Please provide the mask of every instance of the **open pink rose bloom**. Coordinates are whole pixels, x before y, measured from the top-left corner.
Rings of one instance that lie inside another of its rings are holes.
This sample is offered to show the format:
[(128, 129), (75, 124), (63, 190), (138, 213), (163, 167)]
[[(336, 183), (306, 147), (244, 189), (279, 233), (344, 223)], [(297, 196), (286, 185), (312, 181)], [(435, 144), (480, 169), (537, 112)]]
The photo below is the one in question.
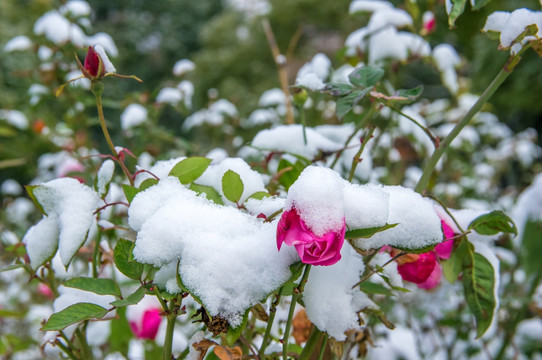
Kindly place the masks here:
[(338, 231), (329, 231), (321, 236), (317, 236), (307, 227), (305, 223), (300, 217), (296, 209), (292, 208), (293, 209), (283, 212), (277, 228), (277, 246), (280, 251), (283, 242), (289, 246), (294, 246), (300, 257), (302, 262), (306, 264), (328, 266), (337, 263), (341, 258), (340, 252), (343, 245), (346, 227), (344, 220), (342, 228)]
[(133, 333), (136, 338), (145, 339), (153, 339), (156, 337), (161, 321), (160, 310), (151, 308), (145, 311), (140, 321), (130, 321), (130, 327)]
[(448, 259), (452, 252), (454, 241), (454, 231), (447, 223), (441, 220), (444, 237), (446, 240), (439, 244), (431, 251), (417, 255), (413, 253), (398, 266), (398, 270), (403, 279), (417, 284), (418, 288), (431, 289), (437, 286), (441, 279), (442, 271), (438, 258), (443, 259)]

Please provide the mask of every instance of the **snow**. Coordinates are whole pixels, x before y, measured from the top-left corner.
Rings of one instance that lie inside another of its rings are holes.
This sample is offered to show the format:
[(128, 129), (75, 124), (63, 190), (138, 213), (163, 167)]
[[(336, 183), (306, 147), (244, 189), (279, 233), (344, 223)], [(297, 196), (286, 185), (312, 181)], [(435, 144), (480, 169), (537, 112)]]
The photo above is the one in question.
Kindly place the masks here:
[(311, 61), (302, 66), (298, 72), (297, 77), (300, 78), (309, 73), (314, 73), (317, 77), (323, 81), (328, 77), (331, 67), (331, 62), (329, 58), (325, 54), (321, 53), (317, 53), (311, 60)]
[(245, 127), (250, 126), (256, 126), (269, 123), (273, 124), (278, 122), (279, 118), (276, 111), (272, 109), (257, 109), (251, 113), (248, 118), (243, 124)]
[(139, 104), (134, 103), (127, 106), (123, 112), (120, 117), (121, 127), (123, 130), (127, 130), (131, 128), (136, 127), (142, 124), (147, 120), (148, 114), (147, 109), (143, 106)]
[(33, 192), (37, 200), (47, 215), (36, 225), (29, 229), (23, 239), (30, 257), (32, 267), (36, 268), (45, 260), (51, 258), (56, 251), (57, 239), (60, 256), (64, 265), (68, 266), (75, 254), (83, 244), (94, 221), (93, 213), (97, 206), (99, 198), (95, 192), (87, 186), (72, 178), (61, 178), (46, 183), (35, 188)]
[(363, 292), (357, 288), (351, 289), (359, 280), (364, 270), (363, 258), (345, 243), (341, 252), (341, 260), (332, 266), (313, 266), (303, 293), (303, 298), (307, 315), (311, 321), (320, 330), (325, 332), (339, 341), (344, 341), (346, 337), (344, 332), (350, 329), (356, 329), (360, 327), (357, 313), (365, 308), (378, 308)]
[(275, 236), (276, 223), (266, 223), (235, 208), (217, 205), (187, 189), (175, 178), (169, 177), (162, 180), (156, 185), (136, 195), (129, 210), (129, 223), (138, 233), (133, 257), (141, 262), (151, 264), (158, 267), (180, 260), (179, 272), (184, 285), (202, 300), (211, 316), (219, 315), (227, 319), (233, 327), (240, 325), (245, 310), (267, 296), (271, 292), (276, 289), (291, 276), (288, 266), (298, 259), (294, 248), (288, 248), (283, 252), (277, 252)]
[(91, 12), (91, 9), (89, 5), (86, 1), (80, 0), (70, 0), (64, 5), (60, 8), (60, 13), (64, 15), (68, 14), (74, 17), (90, 16)]
[(360, 229), (378, 227), (384, 226), (387, 223), (389, 214), (389, 194), (382, 190), (379, 186), (373, 185), (361, 185), (346, 183), (343, 194), (344, 200), (344, 205), (345, 219), (348, 229)]
[[(138, 166), (137, 169), (138, 171), (143, 169), (148, 170), (151, 174), (145, 172), (139, 173), (136, 177), (134, 184), (137, 187), (139, 187), (143, 181), (150, 178), (155, 179), (155, 175), (159, 179), (167, 177), (174, 166), (185, 158), (185, 157), (172, 158), (174, 159), (157, 161), (150, 169), (146, 169), (143, 167)], [(150, 175), (153, 174), (154, 176)]]
[(181, 59), (174, 64), (173, 70), (173, 74), (176, 76), (181, 76), (195, 69), (195, 65), (191, 60), (187, 59)]
[(181, 91), (177, 88), (167, 87), (161, 89), (156, 98), (156, 102), (159, 103), (167, 103), (172, 105), (176, 105), (183, 99), (183, 95)]
[(12, 179), (8, 179), (4, 181), (3, 181), (0, 187), (0, 193), (5, 196), (17, 196), (22, 194), (23, 190), (22, 186), (16, 180)]
[(285, 204), (285, 199), (277, 197), (264, 197), (263, 199), (259, 200), (252, 198), (248, 199), (244, 204), (247, 210), (251, 215), (257, 216), (263, 213), (267, 218), (271, 215), (284, 208)]
[(32, 42), (28, 37), (23, 35), (19, 35), (11, 39), (5, 44), (4, 49), (5, 52), (20, 51), (28, 50), (32, 48)]
[[(542, 12), (538, 11), (533, 11), (525, 8), (515, 9), (512, 13), (498, 11), (493, 13), (489, 16), (483, 29), (483, 31), (489, 31), (500, 32), (500, 42), (502, 47), (505, 48), (511, 47), (520, 34), (524, 32), (526, 27), (533, 24), (537, 25), (538, 29), (536, 36), (539, 39), (542, 35)], [(512, 49), (512, 54), (515, 54), (522, 47), (520, 46)], [(533, 37), (529, 37), (523, 40), (530, 40), (534, 39)]]
[(102, 197), (106, 195), (110, 183), (113, 177), (115, 167), (115, 163), (109, 159), (102, 163), (97, 175), (97, 180), (96, 185), (97, 191), (100, 197)]
[(303, 135), (303, 129), (301, 125), (283, 125), (270, 129), (266, 129), (259, 132), (253, 139), (252, 146), (259, 149), (266, 150), (281, 151), (303, 156), (310, 159), (315, 158), (320, 151), (327, 152), (333, 152), (341, 149), (343, 145), (332, 141), (321, 135), (312, 128), (306, 128), (307, 144), (304, 144)]
[(319, 78), (317, 74), (310, 72), (312, 73), (307, 73), (296, 79), (295, 85), (305, 87), (311, 90), (315, 91), (322, 90), (325, 86), (324, 82)]
[(222, 188), (222, 178), (226, 172), (226, 171), (231, 170), (239, 175), (243, 183), (244, 187), (239, 203), (243, 203), (246, 199), (255, 193), (262, 191), (267, 192), (265, 188), (261, 174), (251, 169), (251, 168), (242, 158), (227, 158), (217, 164), (210, 165), (202, 175), (196, 180), (194, 182), (201, 185), (211, 186), (217, 190), (222, 197), (224, 204), (234, 204), (224, 196)]
[(258, 106), (262, 107), (275, 106), (280, 105), (285, 103), (285, 95), (281, 88), (274, 88), (266, 91), (261, 95), (258, 102)]
[(518, 238), (522, 239), (524, 229), (529, 220), (542, 220), (542, 173), (539, 173), (534, 179), (529, 187), (526, 188), (518, 197), (511, 214), (519, 231)]
[(457, 75), (455, 69), (461, 62), (461, 60), (455, 49), (449, 44), (444, 43), (436, 46), (433, 50), (432, 56), (435, 62), (437, 67), (441, 72), (444, 85), (454, 94), (456, 94), (458, 89)]
[(399, 224), (392, 228), (376, 234), (368, 239), (357, 239), (353, 241), (354, 246), (361, 249), (375, 249), (387, 245), (403, 249), (418, 249), (439, 243), (443, 240), (440, 219), (434, 209), (431, 201), (424, 198), (410, 189), (398, 186), (385, 186), (381, 189), (389, 194), (389, 212), (388, 224)]
[(107, 73), (116, 73), (116, 69), (115, 68), (109, 59), (107, 55), (103, 46), (98, 44), (94, 46), (94, 49), (99, 56), (100, 56), (104, 66), (106, 74)]
[(48, 39), (57, 45), (61, 45), (69, 41), (80, 48), (84, 45), (86, 36), (79, 26), (70, 22), (56, 10), (51, 10), (40, 17), (34, 24), (34, 34), (39, 35), (43, 35)]
[[(99, 32), (91, 36), (88, 36), (85, 42), (85, 44), (93, 46), (99, 45), (102, 46), (107, 53), (114, 57), (118, 56), (118, 49), (112, 37), (108, 34), (103, 32)], [(110, 72), (112, 71), (107, 71)]]
[(221, 148), (214, 148), (205, 155), (205, 157), (212, 160), (211, 164), (217, 164), (228, 158), (228, 153), (225, 149)]
[(343, 192), (345, 183), (338, 173), (328, 168), (313, 166), (309, 166), (305, 168), (296, 181), (289, 189), (284, 210), (286, 211), (295, 208), (302, 219), (310, 230), (317, 236), (321, 236), (330, 231), (340, 232), (344, 225), (344, 221), (345, 217), (344, 213)]
[(0, 110), (0, 119), (4, 120), (8, 123), (17, 128), (17, 129), (24, 130), (28, 128), (28, 120), (24, 114), (24, 113), (18, 110)]
[(349, 12), (351, 14), (358, 12), (375, 12), (381, 10), (386, 10), (394, 7), (390, 2), (386, 1), (378, 0), (354, 0), (350, 3)]

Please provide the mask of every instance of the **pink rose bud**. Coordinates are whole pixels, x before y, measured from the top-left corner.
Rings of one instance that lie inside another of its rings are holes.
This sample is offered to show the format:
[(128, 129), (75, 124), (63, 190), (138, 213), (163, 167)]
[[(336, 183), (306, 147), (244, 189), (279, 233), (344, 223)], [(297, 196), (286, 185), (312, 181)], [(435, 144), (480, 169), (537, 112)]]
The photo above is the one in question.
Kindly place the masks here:
[(436, 26), (436, 20), (435, 16), (432, 12), (428, 11), (426, 11), (423, 15), (423, 33), (427, 35), (431, 33), (435, 30)]
[(45, 284), (41, 283), (39, 283), (38, 286), (38, 293), (49, 299), (54, 299), (54, 295), (50, 287)]
[(131, 329), (135, 337), (141, 339), (148, 339), (153, 340), (156, 336), (160, 326), (162, 318), (160, 314), (162, 310), (161, 306), (157, 299), (151, 296), (145, 296), (138, 304), (127, 308), (126, 315), (128, 321)]
[(342, 258), (340, 253), (344, 240), (346, 225), (343, 219), (343, 227), (338, 231), (331, 231), (327, 232), (321, 236), (317, 236), (307, 227), (305, 223), (300, 217), (296, 209), (292, 208), (293, 209), (283, 212), (277, 228), (277, 246), (280, 251), (283, 242), (290, 246), (294, 246), (300, 257), (302, 262), (306, 264), (328, 266), (336, 263)]
[(430, 276), (434, 269), (437, 264), (437, 259), (436, 254), (432, 251), (420, 254), (417, 255), (413, 254), (407, 259), (412, 261), (404, 262), (397, 267), (399, 273), (404, 280), (418, 284), (424, 283)]
[(88, 51), (84, 60), (84, 68), (88, 74), (90, 74), (92, 78), (96, 79), (97, 78), (102, 78), (105, 74), (105, 67), (101, 58), (99, 54), (95, 51), (93, 46), (89, 46)]
[(142, 318), (140, 322), (131, 321), (129, 324), (134, 336), (140, 339), (148, 339), (153, 340), (156, 336), (161, 322), (160, 309), (148, 309), (144, 311)]
[(441, 220), (441, 223), (443, 231), (444, 237), (446, 240), (439, 244), (435, 246), (434, 250), (441, 259), (448, 259), (450, 256), (453, 249), (454, 240), (453, 238), (455, 235), (453, 229), (443, 220)]

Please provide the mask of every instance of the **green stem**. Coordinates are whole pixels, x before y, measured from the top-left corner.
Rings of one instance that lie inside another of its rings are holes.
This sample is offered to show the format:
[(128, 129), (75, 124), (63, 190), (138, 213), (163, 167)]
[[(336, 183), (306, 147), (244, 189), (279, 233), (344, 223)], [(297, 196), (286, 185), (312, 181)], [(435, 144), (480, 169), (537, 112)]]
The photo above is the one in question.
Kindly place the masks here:
[(174, 329), (177, 316), (177, 313), (175, 309), (176, 305), (175, 298), (170, 301), (167, 317), (167, 323), (166, 334), (163, 351), (163, 355), (162, 360), (172, 360), (172, 345)]
[(381, 99), (376, 99), (380, 102), (386, 106), (391, 110), (406, 118), (416, 125), (417, 126), (423, 131), (424, 131), (436, 147), (439, 145), (437, 138), (434, 136), (428, 128), (424, 126), (412, 117), (406, 114), (400, 110), (388, 104)]
[(362, 128), (366, 125), (368, 118), (372, 115), (373, 109), (374, 108), (371, 108), (367, 110), (361, 115), (361, 119), (360, 122), (353, 132), (352, 133), (347, 139), (344, 144), (344, 149), (338, 151), (333, 162), (330, 167), (332, 169), (334, 168), (339, 159), (342, 154), (343, 150), (347, 148), (349, 143), (361, 128)]
[(263, 340), (260, 348), (259, 353), (260, 358), (263, 358), (265, 354), (265, 350), (268, 344), (269, 339), (271, 330), (274, 320), (276, 313), (276, 309), (280, 302), (280, 299), (283, 291), (283, 287), (281, 287), (278, 293), (276, 298), (273, 302), (269, 311), (270, 312)]
[(433, 173), (439, 160), (449, 147), (451, 143), (456, 137), (470, 122), (475, 115), (480, 111), (483, 106), (512, 72), (505, 65), (501, 70), (467, 113), (446, 137), (435, 150), (426, 165), (419, 181), (415, 188), (416, 192), (421, 193), (426, 190)]
[(313, 328), (309, 337), (298, 359), (299, 360), (306, 360), (310, 359), (313, 352), (322, 334), (317, 328), (317, 327), (313, 325)]
[(298, 106), (298, 110), (300, 114), (300, 121), (302, 125), (304, 144), (305, 145), (307, 145), (306, 126), (305, 114), (303, 106)]
[(165, 313), (167, 313), (169, 310), (167, 305), (163, 299), (158, 289), (156, 284), (154, 284), (153, 287), (153, 292), (159, 301)]
[(294, 289), (294, 293), (292, 296), (288, 317), (284, 334), (283, 341), (283, 360), (287, 360), (287, 351), (290, 334), (291, 325), (292, 323), (293, 315), (297, 301), (299, 297), (302, 293), (310, 272), (311, 267), (310, 263), (305, 266), (304, 272), (298, 287)]
[(324, 338), (321, 344), (320, 352), (318, 358), (318, 360), (322, 360), (324, 356), (326, 348), (326, 347), (328, 340), (328, 336), (324, 336)]
[(133, 179), (131, 175), (123, 161), (119, 157), (119, 155), (115, 148), (110, 135), (108, 131), (103, 111), (102, 96), (103, 88), (103, 84), (100, 88), (97, 84), (92, 84), (91, 89), (95, 96), (98, 115), (103, 134), (109, 147), (112, 154), (114, 156), (126, 177), (127, 177), (131, 185), (133, 186)]
[(71, 349), (63, 344), (58, 340), (55, 343), (70, 359), (75, 360), (80, 360), (75, 355)]
[(362, 142), (358, 151), (355, 155), (352, 160), (352, 164), (348, 179), (349, 183), (353, 180), (355, 172), (356, 169), (361, 160), (360, 158), (363, 151), (367, 143), (370, 139), (374, 133), (375, 127), (371, 127), (368, 132), (366, 136), (362, 139)]
[(98, 235), (95, 241), (95, 246), (93, 251), (92, 262), (92, 276), (95, 278), (99, 277), (98, 276), (98, 266), (99, 258), (98, 260), (99, 255), (99, 251), (100, 245), (99, 243), (101, 238), (101, 230), (98, 230)]
[[(87, 342), (85, 334), (82, 332), (80, 328), (76, 329), (75, 334), (79, 342), (82, 349), (83, 357), (86, 359), (90, 360), (94, 358), (93, 355), (92, 351), (89, 346)], [(88, 323), (88, 320), (85, 324), (85, 327)]]

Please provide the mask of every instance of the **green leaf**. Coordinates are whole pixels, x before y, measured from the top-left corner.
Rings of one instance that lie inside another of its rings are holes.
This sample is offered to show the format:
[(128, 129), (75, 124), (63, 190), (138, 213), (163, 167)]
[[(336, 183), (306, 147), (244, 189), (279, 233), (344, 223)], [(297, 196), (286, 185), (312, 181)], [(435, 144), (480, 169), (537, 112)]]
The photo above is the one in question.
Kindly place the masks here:
[(396, 327), (393, 323), (388, 320), (384, 312), (380, 309), (376, 309), (367, 307), (368, 308), (363, 309), (362, 312), (368, 315), (372, 315), (377, 317), (387, 328), (392, 330)]
[(248, 315), (250, 310), (247, 310), (244, 315), (243, 320), (241, 325), (235, 328), (228, 326), (228, 329), (226, 335), (226, 339), (228, 346), (232, 346), (238, 339), (241, 335), (247, 324), (248, 320)]
[(449, 26), (454, 28), (457, 18), (463, 13), (467, 0), (451, 0), (452, 4), (452, 8), (449, 13), (448, 18)]
[(474, 5), (472, 8), (474, 10), (479, 10), (488, 4), (491, 0), (475, 0)]
[(187, 184), (192, 182), (201, 176), (208, 167), (213, 160), (202, 157), (190, 157), (183, 160), (176, 164), (168, 175), (178, 177), (182, 184)]
[(242, 181), (240, 175), (235, 172), (231, 170), (227, 170), (224, 174), (222, 178), (222, 189), (225, 197), (229, 200), (235, 203), (239, 202), (243, 192), (244, 186)]
[(137, 194), (141, 190), (136, 187), (126, 184), (122, 184), (122, 188), (127, 199), (129, 203), (131, 203), (133, 199)]
[(119, 239), (115, 245), (114, 254), (113, 252), (115, 265), (121, 273), (132, 279), (139, 280), (141, 276), (143, 271), (144, 265), (133, 260), (132, 257), (132, 253), (135, 243), (131, 241), (124, 239)]
[(367, 88), (372, 87), (378, 83), (384, 75), (384, 70), (382, 69), (370, 66), (363, 66), (355, 69), (348, 75), (350, 82), (354, 85), (360, 87)]
[(86, 291), (92, 292), (99, 295), (112, 295), (118, 297), (123, 297), (118, 286), (112, 279), (83, 277), (79, 277), (77, 278), (73, 278), (64, 282), (63, 285), (67, 287), (75, 288), (80, 289)]
[(158, 182), (158, 180), (154, 178), (150, 178), (143, 181), (140, 186), (139, 189), (140, 192), (149, 188), (152, 186), (156, 185)]
[(542, 262), (540, 259), (540, 254), (542, 254), (542, 222), (540, 221), (528, 220), (525, 227), (521, 244), (522, 244), (521, 248), (523, 259), (521, 262), (524, 266), (526, 273), (531, 274), (542, 273)]
[(394, 224), (387, 224), (383, 226), (379, 227), (368, 228), (362, 229), (355, 229), (346, 231), (345, 236), (346, 239), (371, 238), (374, 234), (393, 228), (399, 224), (396, 223)]
[(52, 314), (45, 324), (41, 329), (43, 331), (58, 331), (62, 330), (68, 326), (85, 320), (96, 318), (101, 318), (106, 315), (108, 311), (102, 307), (98, 305), (90, 303), (77, 303), (70, 306), (59, 312)]
[(0, 309), (0, 318), (21, 318), (25, 316), (25, 313), (11, 310), (4, 309)]
[(204, 185), (200, 185), (195, 183), (191, 183), (190, 185), (190, 189), (195, 192), (199, 194), (205, 194), (207, 199), (214, 202), (215, 203), (223, 206), (223, 202), (221, 197), (219, 193), (213, 187)]
[(20, 268), (22, 268), (26, 265), (22, 264), (14, 264), (10, 265), (0, 269), (0, 273), (3, 272), (11, 271)]
[(423, 85), (420, 85), (416, 87), (411, 89), (402, 89), (398, 90), (394, 96), (389, 99), (390, 100), (397, 103), (405, 104), (409, 104), (415, 101), (422, 93), (424, 88)]
[(511, 233), (517, 236), (517, 229), (512, 219), (503, 212), (499, 210), (486, 214), (480, 216), (475, 219), (469, 224), (468, 229), (473, 229), (478, 233), (482, 235), (494, 235), (500, 232)]
[(141, 286), (133, 293), (124, 299), (118, 300), (111, 302), (111, 305), (117, 307), (123, 307), (131, 305), (134, 305), (140, 302), (143, 298), (147, 292), (147, 288), (145, 286)]
[[(294, 164), (287, 160), (283, 158), (279, 162), (278, 168), (277, 169), (277, 173), (283, 172), (282, 173), (279, 178), (279, 183), (284, 186), (287, 191), (291, 185), (296, 181), (303, 170), (305, 169), (306, 165), (303, 165), (299, 160)], [(282, 172), (282, 170), (288, 168), (292, 169)]]
[(452, 252), (449, 259), (443, 260), (441, 262), (442, 267), (444, 275), (448, 282), (453, 283), (457, 280), (463, 268), (463, 262), (466, 256), (468, 256), (468, 242), (466, 239), (462, 239), (455, 244)]
[(48, 215), (45, 211), (42, 206), (37, 199), (34, 193), (34, 190), (42, 185), (26, 185), (25, 188), (29, 196), (33, 201), (34, 203), (38, 208), (42, 214), (47, 215)]
[(383, 285), (382, 284), (374, 283), (367, 281), (365, 281), (360, 284), (360, 287), (361, 291), (367, 294), (380, 294), (388, 296), (392, 296), (393, 294), (390, 289)]
[(268, 193), (264, 191), (259, 191), (249, 196), (249, 200), (251, 198), (258, 200), (262, 200), (264, 198), (270, 197), (272, 196)]
[(338, 97), (344, 96), (350, 94), (354, 89), (354, 87), (349, 84), (336, 83), (332, 83), (327, 85), (323, 90), (333, 96)]
[(361, 99), (372, 89), (370, 88), (360, 90), (356, 90), (349, 94), (345, 96), (338, 99), (336, 105), (336, 114), (339, 119), (342, 119)]
[(478, 253), (475, 253), (472, 244), (468, 243), (468, 256), (464, 257), (463, 280), (463, 287), (467, 303), (471, 312), (475, 318), (477, 329), (477, 338), (483, 335), (489, 327), (492, 321), (496, 304), (494, 292), (495, 282), (495, 273), (491, 264), (485, 257)]

